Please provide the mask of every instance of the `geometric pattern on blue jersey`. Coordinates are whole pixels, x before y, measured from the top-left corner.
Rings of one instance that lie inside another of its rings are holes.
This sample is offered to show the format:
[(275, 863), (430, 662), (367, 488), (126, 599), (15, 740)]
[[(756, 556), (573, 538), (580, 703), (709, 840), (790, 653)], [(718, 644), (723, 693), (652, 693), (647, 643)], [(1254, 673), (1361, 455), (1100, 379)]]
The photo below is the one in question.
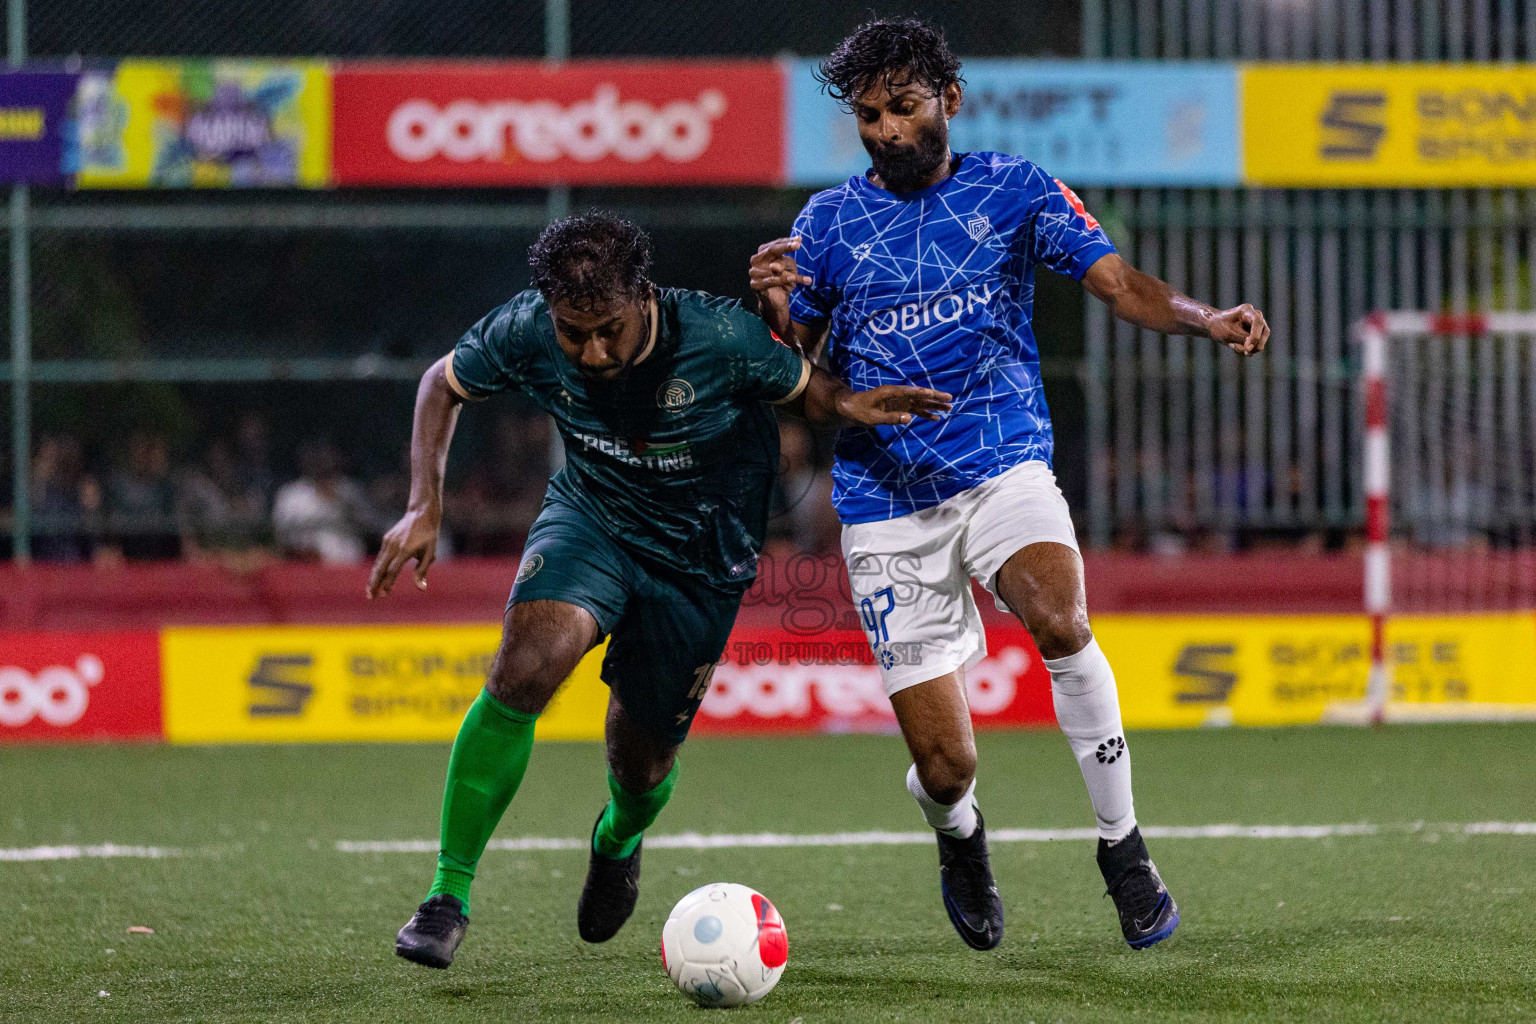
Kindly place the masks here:
[(1079, 279), (1096, 260), (1115, 250), (1107, 236), (1070, 190), (1026, 159), (987, 152), (960, 154), (954, 173), (929, 189), (899, 194), (880, 189), (861, 175), (813, 196), (797, 218), (793, 233), (803, 239), (796, 265), (815, 283), (792, 290), (790, 317), (802, 323), (829, 321), (827, 352), (831, 369), (857, 391), (893, 383), (937, 388), (954, 395), (953, 410), (936, 423), (920, 418), (905, 426), (842, 429), (834, 447), (833, 502), (842, 523), (887, 520), (931, 507), (1027, 460), (1052, 461), (1053, 437), (1041, 381), (1038, 347), (1031, 323), (1036, 265)]

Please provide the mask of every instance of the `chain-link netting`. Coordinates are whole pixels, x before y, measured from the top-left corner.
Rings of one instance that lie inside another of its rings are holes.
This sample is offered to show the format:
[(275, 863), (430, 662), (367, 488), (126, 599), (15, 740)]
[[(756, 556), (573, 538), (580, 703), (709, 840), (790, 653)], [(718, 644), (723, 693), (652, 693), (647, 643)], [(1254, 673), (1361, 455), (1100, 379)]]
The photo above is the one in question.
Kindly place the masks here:
[[(524, 57), (541, 55), (545, 47), (545, 5), (540, 1), (508, 3), (491, 0), (180, 0), (28, 0), (29, 50), (37, 56), (153, 56)], [(848, 30), (871, 14), (867, 0), (791, 0), (771, 5), (705, 3), (698, 0), (571, 0), (568, 10), (572, 56), (636, 56), (821, 54), (829, 51)], [(963, 4), (921, 2), (904, 4), (900, 10), (938, 19), (958, 53), (976, 56), (1073, 56), (1079, 51), (1079, 5), (1046, 0), (987, 0)]]
[[(689, 0), (634, 0), (623, 3), (571, 3), (572, 52), (577, 55), (674, 55), (715, 54), (770, 56), (785, 52), (806, 55), (827, 54), (854, 26), (872, 15), (869, 0), (787, 0), (772, 4), (710, 4)], [(988, 1), (960, 4), (929, 1), (882, 8), (879, 13), (916, 14), (941, 23), (955, 52), (969, 56), (1077, 56), (1080, 44), (1079, 5), (1045, 0)]]
[(507, 3), (496, 0), (184, 0), (28, 0), (29, 49), (36, 56), (350, 56), (528, 57), (542, 54), (544, 47), (544, 5), (539, 2)]
[[(422, 365), (445, 350), (465, 327), (527, 283), (526, 250), (542, 221), (544, 194), (535, 190), (275, 194), (38, 194), (31, 303), (36, 358), (57, 368), (61, 360), (144, 361), (358, 359)], [(72, 560), (117, 551), (132, 557), (285, 548), (273, 514), (277, 491), (322, 466), (354, 483), (365, 500), (348, 505), (349, 528), (369, 546), (403, 505), (408, 476), (401, 462), (415, 382), (399, 374), (361, 382), (158, 380), (35, 383), (32, 509), (40, 556)], [(28, 52), (37, 59), (170, 56), (512, 58), (545, 53), (546, 4), (457, 0), (27, 0)], [(822, 55), (872, 12), (867, 0), (788, 0), (771, 8), (690, 0), (568, 1), (568, 38), (571, 57)], [(746, 259), (759, 242), (786, 230), (805, 195), (773, 189), (575, 189), (571, 208), (602, 207), (633, 218), (653, 233), (658, 282), (744, 297)], [(547, 420), (512, 399), (465, 415), (450, 472), (449, 541), (461, 554), (515, 553), (538, 506), (552, 448)], [(940, 21), (957, 53), (969, 56), (1073, 56), (1079, 45), (1078, 5), (1038, 0), (986, 0), (965, 5), (917, 2), (898, 9)], [(836, 546), (836, 525), (825, 495), (826, 438), (789, 425), (773, 533), (805, 550)], [(1080, 391), (1059, 365), (1046, 372), (1066, 450), (1081, 444)], [(1053, 316), (1078, 335), (1075, 296), (1063, 296)]]

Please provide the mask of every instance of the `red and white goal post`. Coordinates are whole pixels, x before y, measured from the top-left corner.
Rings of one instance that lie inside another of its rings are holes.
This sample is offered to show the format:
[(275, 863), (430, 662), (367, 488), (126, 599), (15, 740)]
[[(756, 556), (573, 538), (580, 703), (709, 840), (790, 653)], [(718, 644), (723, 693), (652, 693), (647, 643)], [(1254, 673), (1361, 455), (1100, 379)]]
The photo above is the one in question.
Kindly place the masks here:
[(1536, 312), (1459, 315), (1402, 311), (1371, 314), (1355, 325), (1360, 347), (1364, 437), (1361, 474), (1366, 511), (1364, 606), (1371, 625), (1370, 667), (1364, 705), (1338, 706), (1329, 718), (1346, 721), (1536, 719)]

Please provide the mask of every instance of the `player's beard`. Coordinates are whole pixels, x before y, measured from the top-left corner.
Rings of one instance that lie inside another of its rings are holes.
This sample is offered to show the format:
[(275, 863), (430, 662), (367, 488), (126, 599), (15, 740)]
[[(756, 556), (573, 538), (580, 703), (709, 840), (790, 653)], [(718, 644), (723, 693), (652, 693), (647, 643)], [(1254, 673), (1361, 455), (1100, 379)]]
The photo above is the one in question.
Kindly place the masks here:
[(892, 145), (865, 139), (864, 145), (871, 158), (873, 168), (887, 190), (898, 193), (914, 191), (944, 163), (949, 153), (947, 126), (942, 120), (919, 129), (915, 145)]

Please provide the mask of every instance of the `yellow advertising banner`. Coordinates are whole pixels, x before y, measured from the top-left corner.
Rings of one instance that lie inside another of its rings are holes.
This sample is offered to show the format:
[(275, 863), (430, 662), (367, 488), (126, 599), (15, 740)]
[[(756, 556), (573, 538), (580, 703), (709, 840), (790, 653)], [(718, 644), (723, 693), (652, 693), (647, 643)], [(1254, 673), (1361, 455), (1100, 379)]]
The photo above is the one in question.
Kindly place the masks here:
[[(480, 691), (500, 638), (500, 626), (374, 627), (170, 628), (161, 634), (165, 737), (176, 743), (328, 741), (413, 741), (452, 740), (463, 716)], [(535, 736), (545, 739), (601, 739), (609, 689), (597, 678), (604, 646), (590, 652), (538, 722)]]
[(1536, 184), (1536, 65), (1295, 65), (1244, 65), (1241, 70), (1244, 179), (1250, 184), (1270, 186), (1477, 186)]
[(320, 61), (218, 60), (123, 60), (112, 71), (83, 73), (77, 95), (79, 146), (77, 185), (82, 188), (168, 187), (325, 187), (330, 177), (332, 104), (330, 70)]
[[(1266, 726), (1319, 723), (1332, 709), (1364, 699), (1370, 658), (1369, 627), (1364, 616), (1115, 616), (1095, 618), (1095, 635), (1115, 668), (1124, 722), (1130, 728), (1189, 727), (1214, 724)], [(1478, 705), (1536, 705), (1536, 615), (1515, 613), (1448, 617), (1402, 616), (1388, 622), (1388, 647), (1395, 669), (1391, 701), (1471, 710)]]
[[(171, 628), (163, 631), (161, 647), (165, 736), (175, 743), (385, 741), (451, 741), (464, 714), (481, 689), (499, 640), (500, 626), (436, 626)], [(1217, 725), (1272, 726), (1320, 723), (1364, 699), (1369, 662), (1369, 629), (1365, 616), (1166, 616), (1106, 615), (1095, 618), (1095, 635), (1116, 670), (1123, 719), (1128, 728), (1175, 728)], [(1477, 717), (1481, 709), (1536, 708), (1536, 614), (1513, 613), (1440, 617), (1400, 616), (1389, 623), (1388, 644), (1395, 667), (1393, 706), (1426, 718)], [(540, 739), (600, 740), (609, 691), (598, 677), (604, 646), (585, 657), (535, 727)], [(810, 720), (774, 723), (776, 731), (814, 731), (818, 724)]]

